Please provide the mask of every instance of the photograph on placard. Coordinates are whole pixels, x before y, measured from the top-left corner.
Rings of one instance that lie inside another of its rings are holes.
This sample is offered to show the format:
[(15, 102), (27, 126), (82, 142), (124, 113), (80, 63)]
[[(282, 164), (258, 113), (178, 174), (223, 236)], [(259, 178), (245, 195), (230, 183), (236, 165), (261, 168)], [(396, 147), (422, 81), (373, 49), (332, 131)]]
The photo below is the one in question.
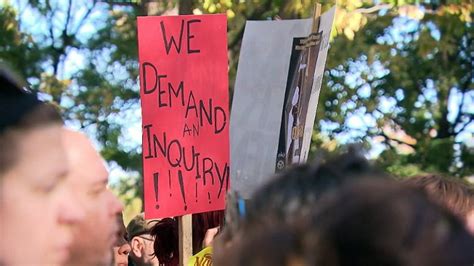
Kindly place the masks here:
[(282, 113), (280, 133), (276, 163), (276, 171), (282, 170), (287, 166), (301, 161), (302, 144), (308, 107), (314, 80), (314, 76), (320, 45), (320, 39), (321, 33), (309, 35), (307, 38), (294, 38), (293, 41), (291, 56), (284, 102)]

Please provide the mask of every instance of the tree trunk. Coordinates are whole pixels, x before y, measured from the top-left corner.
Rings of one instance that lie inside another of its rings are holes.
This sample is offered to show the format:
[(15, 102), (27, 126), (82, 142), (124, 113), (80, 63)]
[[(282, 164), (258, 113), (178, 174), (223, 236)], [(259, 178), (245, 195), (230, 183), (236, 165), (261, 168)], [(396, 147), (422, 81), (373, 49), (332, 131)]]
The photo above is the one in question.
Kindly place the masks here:
[(295, 0), (282, 0), (281, 6), (278, 14), (281, 19), (294, 19), (298, 18), (298, 16), (294, 7), (295, 5)]
[(179, 0), (178, 7), (179, 11), (179, 15), (186, 15), (193, 14), (193, 1), (189, 0)]

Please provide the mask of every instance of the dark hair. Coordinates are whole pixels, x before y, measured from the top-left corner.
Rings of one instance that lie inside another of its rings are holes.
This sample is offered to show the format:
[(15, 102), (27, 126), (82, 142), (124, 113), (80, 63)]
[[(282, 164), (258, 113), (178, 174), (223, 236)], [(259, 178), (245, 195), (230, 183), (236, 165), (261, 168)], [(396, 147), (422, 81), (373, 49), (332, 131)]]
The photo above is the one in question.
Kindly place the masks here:
[(204, 239), (206, 233), (208, 229), (214, 228), (223, 225), (224, 219), (224, 210), (218, 211), (213, 211), (201, 213), (197, 213), (192, 215), (192, 230), (193, 254), (199, 252), (203, 248), (202, 243)]
[(158, 258), (160, 265), (172, 266), (177, 264), (179, 261), (179, 253), (178, 230), (178, 225), (176, 220), (172, 218), (164, 218), (154, 225), (151, 229), (150, 234), (155, 237), (154, 246), (154, 255)]
[(283, 220), (292, 219), (296, 216), (303, 215), (312, 209), (323, 194), (337, 188), (348, 181), (364, 177), (369, 177), (382, 178), (387, 176), (384, 173), (374, 168), (359, 151), (349, 150), (349, 152), (329, 158), (321, 158), (317, 161), (307, 164), (300, 165), (290, 168), (285, 171), (278, 173), (272, 181), (256, 191), (253, 198), (248, 202), (247, 215), (247, 220), (262, 220), (267, 219), (269, 223), (275, 220)]
[(250, 226), (235, 239), (231, 249), (224, 249), (222, 253), (215, 250), (214, 259), (215, 265), (313, 265), (336, 266), (409, 266), (428, 265), (432, 266), (471, 265), (474, 260), (474, 239), (466, 230), (460, 221), (448, 211), (431, 202), (423, 192), (409, 187), (391, 180), (375, 179), (363, 179), (346, 183), (342, 187), (327, 194), (319, 201), (317, 208), (307, 215), (291, 222), (277, 221), (270, 225), (254, 224)]
[(454, 214), (463, 219), (474, 209), (474, 188), (468, 184), (459, 180), (432, 174), (430, 175), (426, 175), (416, 176), (403, 181), (404, 182), (409, 185), (420, 188), (427, 192), (428, 196), (434, 201), (451, 210)]
[[(326, 194), (338, 188), (349, 181), (362, 178), (384, 178), (388, 176), (372, 166), (358, 150), (350, 148), (348, 152), (331, 157), (320, 157), (317, 161), (307, 164), (298, 165), (278, 173), (273, 180), (256, 191), (251, 199), (246, 202), (246, 215), (239, 226), (226, 225), (220, 237), (216, 239), (215, 254), (223, 253), (227, 255), (234, 250), (233, 244), (242, 241), (256, 242), (258, 240), (249, 237), (248, 232), (255, 232), (258, 237), (260, 229), (275, 228), (274, 224), (279, 224), (281, 228), (286, 228), (285, 224), (290, 224), (306, 217), (317, 208), (319, 200)], [(286, 256), (284, 253), (277, 256)], [(288, 235), (294, 233), (290, 231)], [(294, 250), (296, 254), (299, 250)], [(271, 243), (276, 245), (280, 243)]]
[[(468, 233), (460, 220), (445, 209), (431, 202), (426, 194), (420, 191), (390, 180), (362, 180), (344, 186), (340, 190), (328, 195), (320, 201), (320, 208), (316, 211), (300, 226), (299, 233), (305, 234), (306, 244), (309, 249), (315, 251), (312, 260), (319, 265), (353, 265), (374, 266), (383, 265), (387, 266), (416, 265), (444, 266), (453, 265), (471, 265), (474, 261), (474, 238)], [(320, 247), (324, 247), (324, 252), (317, 252)], [(305, 228), (312, 228), (308, 232), (304, 233)]]
[(0, 174), (9, 169), (15, 162), (17, 157), (16, 150), (17, 141), (21, 141), (20, 133), (35, 129), (35, 128), (47, 126), (54, 123), (62, 123), (61, 117), (55, 107), (44, 103), (38, 100), (36, 94), (24, 88), (16, 76), (5, 68), (0, 65), (0, 147), (2, 147), (0, 154)]
[(225, 248), (221, 246), (214, 246), (213, 265), (221, 266), (238, 266), (242, 265), (249, 266), (261, 266), (270, 265), (274, 266), (297, 265), (312, 265), (305, 261), (302, 243), (302, 239), (295, 231), (281, 223), (277, 222), (264, 227), (259, 225), (255, 227), (250, 227), (245, 230), (245, 234), (240, 234), (235, 238), (231, 248)]
[(5, 130), (16, 125), (24, 116), (41, 103), (37, 98), (36, 94), (26, 89), (24, 81), (20, 79), (17, 75), (5, 66), (0, 63), (0, 133)]

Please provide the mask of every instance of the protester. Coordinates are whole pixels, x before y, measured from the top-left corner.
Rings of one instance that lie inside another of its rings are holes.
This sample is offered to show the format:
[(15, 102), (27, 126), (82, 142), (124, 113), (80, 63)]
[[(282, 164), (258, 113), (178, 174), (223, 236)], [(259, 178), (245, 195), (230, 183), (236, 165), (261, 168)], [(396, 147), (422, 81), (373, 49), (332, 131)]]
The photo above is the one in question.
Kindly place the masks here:
[(214, 247), (214, 265), (323, 265), (327, 266), (340, 265), (401, 265), (471, 265), (474, 260), (474, 241), (456, 217), (433, 202), (421, 191), (388, 179), (387, 175), (376, 170), (360, 155), (351, 152), (317, 163), (301, 165), (280, 173), (278, 177), (257, 191), (252, 199), (247, 202), (244, 218), (241, 225), (230, 238), (224, 233), (224, 237), (219, 237)]
[(474, 261), (474, 238), (468, 234), (460, 221), (448, 211), (433, 203), (425, 193), (390, 180), (365, 180), (347, 185), (320, 202), (321, 206), (312, 216), (309, 223), (302, 226), (311, 226), (317, 234), (307, 234), (307, 238), (316, 249), (321, 242), (325, 248), (324, 252), (317, 252), (316, 264), (325, 265), (424, 265), (436, 266), (463, 265), (471, 265)]
[(423, 192), (390, 180), (372, 179), (349, 182), (327, 194), (322, 198), (311, 212), (290, 222), (276, 221), (272, 224), (263, 226), (253, 221), (241, 232), (244, 237), (238, 238), (231, 249), (225, 249), (223, 253), (215, 251), (214, 260), (215, 265), (276, 265), (375, 266), (408, 266), (413, 265), (448, 266), (454, 265), (467, 266), (474, 262), (474, 239), (466, 230), (460, 221), (448, 211), (429, 200)]
[(247, 203), (246, 220), (258, 220), (263, 223), (271, 223), (275, 220), (290, 220), (298, 217), (312, 210), (323, 194), (339, 187), (346, 182), (351, 180), (365, 177), (372, 178), (385, 178), (388, 176), (372, 166), (357, 149), (350, 147), (347, 153), (331, 157), (322, 157), (308, 164), (298, 165), (290, 168), (277, 174), (273, 180), (256, 191), (252, 198)]
[[(299, 220), (313, 212), (321, 198), (324, 194), (336, 189), (351, 180), (364, 178), (385, 179), (387, 175), (373, 167), (369, 163), (357, 149), (350, 147), (347, 153), (331, 157), (321, 157), (309, 164), (297, 165), (279, 173), (268, 183), (256, 191), (251, 199), (247, 201), (243, 217), (239, 218), (234, 214), (227, 221), (233, 223), (237, 222), (243, 225), (226, 224), (222, 234), (216, 238), (215, 252), (227, 254), (233, 250), (233, 242), (239, 242), (248, 237), (244, 232), (249, 230), (248, 226), (258, 225), (264, 227), (274, 225), (276, 221), (289, 223)], [(231, 205), (227, 214), (233, 209)], [(242, 209), (237, 212), (242, 214)]]
[(118, 266), (128, 266), (129, 262), (128, 258), (131, 250), (131, 248), (127, 240), (127, 233), (126, 229), (124, 225), (123, 218), (122, 214), (118, 214), (120, 215), (117, 215), (117, 221), (119, 229), (117, 237), (117, 241), (114, 246), (113, 249), (113, 264), (111, 265)]
[(75, 197), (70, 196), (70, 187), (66, 186), (64, 181), (68, 168), (64, 150), (61, 144), (61, 119), (57, 111), (52, 107), (38, 100), (35, 94), (23, 88), (22, 82), (4, 67), (0, 65), (0, 236), (0, 265), (60, 265), (67, 259), (72, 241), (72, 227), (83, 218), (84, 214)]
[[(189, 266), (202, 265), (212, 265), (212, 256), (213, 250), (212, 246), (215, 238), (218, 234), (219, 232), (220, 226), (216, 227), (215, 227), (207, 229), (202, 239), (201, 248), (198, 252), (193, 252), (194, 255), (189, 258), (188, 263)], [(221, 216), (221, 213), (215, 213), (220, 216)], [(194, 239), (193, 237), (193, 241), (194, 243)]]
[(131, 248), (129, 244), (126, 240), (127, 239), (120, 238), (119, 240), (113, 248), (113, 261), (112, 265), (119, 266), (128, 266), (129, 264), (129, 256), (131, 249)]
[(158, 266), (159, 264), (158, 259), (155, 255), (153, 247), (154, 243), (154, 237), (150, 234), (152, 227), (160, 220), (145, 220), (143, 213), (140, 213), (131, 220), (127, 227), (127, 233), (129, 242), (131, 247), (131, 251), (129, 256), (132, 263), (136, 266)]
[(211, 245), (213, 240), (224, 220), (224, 210), (218, 211), (212, 211), (201, 213), (197, 213), (192, 215), (193, 253), (197, 253), (203, 249)]
[[(217, 244), (213, 247), (217, 253), (228, 253), (220, 249), (232, 250), (234, 241), (240, 242), (239, 238), (247, 236), (238, 231), (246, 231), (245, 226), (249, 224), (258, 224), (264, 226), (271, 226), (277, 221), (289, 222), (299, 219), (312, 212), (320, 198), (326, 193), (339, 187), (346, 182), (354, 179), (365, 178), (387, 178), (385, 174), (372, 167), (359, 151), (354, 147), (349, 147), (348, 152), (332, 157), (320, 157), (308, 164), (296, 165), (276, 174), (272, 180), (257, 190), (250, 200), (245, 201), (245, 210), (235, 210), (231, 216), (233, 206), (227, 206), (227, 223), (221, 235), (217, 237)], [(237, 217), (237, 213), (242, 213), (244, 217)], [(241, 202), (240, 198), (235, 201)]]
[(178, 232), (178, 226), (177, 221), (173, 218), (164, 218), (157, 223), (153, 226), (150, 233), (154, 239), (154, 253), (158, 259), (160, 265), (167, 266), (174, 266), (178, 265), (179, 261), (179, 255)]
[(74, 241), (71, 257), (68, 262), (69, 265), (110, 265), (112, 261), (112, 248), (117, 240), (117, 236), (119, 229), (116, 220), (116, 216), (122, 212), (122, 205), (107, 187), (108, 177), (108, 173), (105, 167), (104, 161), (94, 148), (89, 140), (83, 134), (65, 129), (62, 132), (64, 144), (71, 167), (68, 176), (68, 181), (75, 189), (76, 194), (78, 195), (86, 211), (86, 218), (75, 228)]
[(406, 183), (422, 189), (426, 191), (432, 200), (444, 206), (465, 222), (469, 230), (474, 234), (474, 189), (471, 185), (461, 181), (462, 180), (457, 180), (432, 174), (433, 175), (421, 175), (410, 178), (404, 181)]

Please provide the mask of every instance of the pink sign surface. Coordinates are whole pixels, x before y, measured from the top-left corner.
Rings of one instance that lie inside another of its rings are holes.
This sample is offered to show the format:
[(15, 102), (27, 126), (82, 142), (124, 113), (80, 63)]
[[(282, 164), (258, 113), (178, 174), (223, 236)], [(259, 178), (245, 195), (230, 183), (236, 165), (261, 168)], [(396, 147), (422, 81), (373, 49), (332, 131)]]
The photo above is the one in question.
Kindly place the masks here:
[(227, 58), (226, 15), (200, 15), (198, 16), (174, 16), (138, 17), (138, 39), (140, 70), (140, 89), (142, 114), (144, 185), (145, 215), (147, 219), (182, 215), (224, 209), (226, 192), (229, 188), (230, 172), (229, 158), (228, 63)]

